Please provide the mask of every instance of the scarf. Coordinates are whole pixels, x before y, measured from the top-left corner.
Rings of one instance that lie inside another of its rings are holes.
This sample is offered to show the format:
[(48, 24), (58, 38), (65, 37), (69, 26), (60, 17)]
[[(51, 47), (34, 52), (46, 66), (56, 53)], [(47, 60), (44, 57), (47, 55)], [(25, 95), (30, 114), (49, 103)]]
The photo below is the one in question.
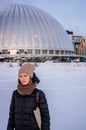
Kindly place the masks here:
[(22, 95), (31, 95), (34, 90), (35, 90), (37, 83), (35, 81), (35, 83), (24, 85), (23, 85), (20, 83), (18, 84), (17, 89), (18, 93)]

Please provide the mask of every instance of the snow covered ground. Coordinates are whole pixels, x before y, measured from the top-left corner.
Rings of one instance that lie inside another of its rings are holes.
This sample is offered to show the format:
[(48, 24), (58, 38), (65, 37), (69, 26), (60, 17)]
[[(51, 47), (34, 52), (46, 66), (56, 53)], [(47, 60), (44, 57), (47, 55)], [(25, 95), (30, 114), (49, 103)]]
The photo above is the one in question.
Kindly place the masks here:
[[(51, 130), (86, 130), (86, 63), (53, 63), (48, 62), (44, 63), (39, 63), (38, 66), (35, 71), (41, 81), (38, 85), (38, 88), (43, 90), (45, 92), (48, 102), (50, 112), (51, 120)], [(19, 67), (17, 63), (13, 63), (13, 67), (11, 67), (10, 68), (9, 63), (0, 63), (0, 130), (6, 130), (7, 122), (8, 118), (9, 108), (11, 97), (13, 90), (16, 89), (18, 75), (17, 75)]]

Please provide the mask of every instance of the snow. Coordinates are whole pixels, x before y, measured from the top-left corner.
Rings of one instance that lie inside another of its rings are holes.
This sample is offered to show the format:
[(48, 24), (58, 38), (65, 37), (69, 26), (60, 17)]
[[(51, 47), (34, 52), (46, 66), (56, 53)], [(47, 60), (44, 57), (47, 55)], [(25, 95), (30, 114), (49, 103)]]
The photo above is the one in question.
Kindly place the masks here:
[[(51, 121), (51, 130), (86, 130), (86, 63), (58, 63), (47, 62), (43, 63), (38, 63), (38, 66), (35, 71), (37, 75), (40, 79), (40, 82), (37, 87), (45, 92), (47, 99), (50, 113)], [(10, 68), (9, 63), (0, 63), (0, 130), (6, 130), (8, 117), (9, 111), (9, 107), (12, 94), (13, 90), (15, 90), (17, 86), (18, 74), (18, 70), (19, 68), (18, 63), (12, 63), (13, 66), (11, 67)]]

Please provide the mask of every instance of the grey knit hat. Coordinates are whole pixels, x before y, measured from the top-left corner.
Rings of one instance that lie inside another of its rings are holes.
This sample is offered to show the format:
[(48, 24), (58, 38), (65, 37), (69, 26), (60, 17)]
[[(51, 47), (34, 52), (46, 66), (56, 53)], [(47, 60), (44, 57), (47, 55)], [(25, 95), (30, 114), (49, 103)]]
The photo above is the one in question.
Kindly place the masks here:
[(22, 65), (20, 69), (19, 70), (19, 75), (22, 73), (26, 73), (32, 78), (33, 77), (33, 73), (35, 69), (35, 68), (34, 64), (27, 63), (27, 64)]

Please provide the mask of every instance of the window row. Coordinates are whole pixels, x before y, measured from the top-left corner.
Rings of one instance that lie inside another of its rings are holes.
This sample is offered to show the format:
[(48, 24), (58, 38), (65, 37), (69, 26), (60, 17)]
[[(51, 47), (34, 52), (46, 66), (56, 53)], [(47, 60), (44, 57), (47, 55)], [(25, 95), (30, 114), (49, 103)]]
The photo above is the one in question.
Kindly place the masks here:
[(73, 53), (73, 52), (61, 50), (62, 51), (58, 50), (51, 50), (43, 49), (45, 50), (35, 49), (36, 50), (28, 49), (27, 50), (21, 49), (17, 50), (19, 51), (13, 50), (7, 51), (9, 50), (5, 49), (1, 51), (0, 54), (9, 54), (13, 53), (18, 54), (69, 54)]

